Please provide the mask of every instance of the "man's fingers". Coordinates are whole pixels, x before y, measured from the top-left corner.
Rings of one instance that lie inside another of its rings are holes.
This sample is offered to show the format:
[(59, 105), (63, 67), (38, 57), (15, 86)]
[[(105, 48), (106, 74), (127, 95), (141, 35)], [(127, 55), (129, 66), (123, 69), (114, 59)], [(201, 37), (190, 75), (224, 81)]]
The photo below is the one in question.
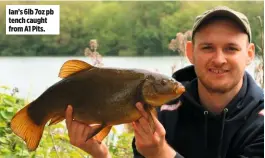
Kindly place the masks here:
[(142, 103), (138, 102), (137, 101), (136, 106), (137, 108), (141, 114), (144, 118), (148, 119), (148, 115), (146, 111), (144, 110), (143, 105)]
[[(163, 131), (164, 129), (160, 122), (157, 120), (155, 115), (151, 112), (147, 113), (144, 109), (143, 106), (144, 105), (139, 102), (137, 102), (136, 105), (137, 108), (143, 117), (143, 118), (138, 119), (142, 121), (140, 121), (142, 125), (142, 126), (147, 133), (150, 133), (151, 131), (152, 135), (154, 131), (152, 130), (157, 128), (159, 129), (157, 130), (161, 130), (157, 132), (163, 134)], [(141, 119), (145, 119), (146, 121), (141, 120)], [(153, 121), (154, 119), (154, 123)], [(156, 123), (155, 121), (156, 119)]]
[(78, 125), (77, 123), (73, 121), (71, 124), (70, 128), (68, 129), (68, 133), (70, 140), (71, 144), (77, 145), (76, 144), (78, 135), (75, 133), (77, 133), (77, 129)]
[(155, 115), (151, 113), (152, 116), (155, 124), (156, 132), (158, 135), (165, 135), (165, 130), (163, 126), (157, 118), (158, 117), (153, 116)]
[(86, 141), (82, 139), (82, 135), (85, 129), (85, 125), (81, 124), (80, 123), (74, 131), (77, 131), (75, 132), (76, 138), (78, 143), (82, 143)]
[(91, 129), (93, 129), (89, 126), (86, 126), (82, 134), (83, 141), (84, 139), (85, 141), (90, 133), (91, 135)]
[(73, 109), (71, 105), (68, 105), (67, 110), (66, 108), (66, 113), (65, 118), (66, 116), (66, 121), (67, 129), (69, 130), (71, 126), (72, 121), (72, 117)]
[(145, 131), (139, 122), (140, 121), (135, 121), (134, 124), (134, 128), (135, 130), (141, 138), (141, 140), (146, 140), (147, 142), (148, 138), (153, 134), (151, 133), (149, 133)]
[(132, 124), (134, 131), (136, 140), (143, 140), (144, 136), (141, 132), (141, 131), (137, 125), (136, 126), (136, 122), (133, 122)]
[(144, 118), (140, 118), (138, 121), (139, 122), (139, 126), (140, 126), (142, 130), (143, 128), (143, 131), (147, 134), (152, 134), (152, 130), (150, 124), (148, 120)]

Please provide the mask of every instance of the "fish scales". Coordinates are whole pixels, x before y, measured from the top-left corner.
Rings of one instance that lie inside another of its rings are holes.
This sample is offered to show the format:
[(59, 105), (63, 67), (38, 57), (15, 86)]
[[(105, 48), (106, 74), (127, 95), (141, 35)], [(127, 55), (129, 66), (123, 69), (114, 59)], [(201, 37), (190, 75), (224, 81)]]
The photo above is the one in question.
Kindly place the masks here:
[(35, 100), (16, 113), (11, 122), (11, 127), (14, 133), (23, 139), (27, 144), (28, 150), (35, 150), (38, 146), (40, 140), (46, 123), (50, 121), (50, 125), (56, 124), (64, 119), (65, 111), (68, 105), (73, 106), (73, 118), (78, 121), (82, 122), (89, 125), (94, 124), (100, 124), (88, 138), (95, 137), (101, 142), (107, 135), (113, 125), (128, 123), (136, 120), (142, 116), (140, 114), (135, 106), (136, 102), (141, 102), (145, 104), (145, 109), (149, 115), (150, 120), (152, 121), (151, 113), (154, 113), (154, 108), (179, 97), (186, 90), (181, 84), (170, 77), (160, 74), (139, 69), (96, 68), (83, 61), (75, 60), (68, 60), (61, 68), (59, 75), (62, 79), (48, 88)]

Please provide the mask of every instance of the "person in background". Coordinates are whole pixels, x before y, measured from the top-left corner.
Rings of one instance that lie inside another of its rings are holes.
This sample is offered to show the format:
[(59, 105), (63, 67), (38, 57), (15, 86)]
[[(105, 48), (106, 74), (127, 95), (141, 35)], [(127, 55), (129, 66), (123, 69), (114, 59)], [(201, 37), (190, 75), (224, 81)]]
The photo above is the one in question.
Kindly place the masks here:
[[(136, 105), (143, 117), (132, 123), (134, 130), (135, 136), (132, 143), (133, 153), (135, 158), (184, 158), (234, 158), (257, 157), (264, 157), (264, 118), (263, 114), (264, 102), (264, 92), (255, 82), (248, 72), (246, 71), (246, 67), (252, 62), (255, 56), (255, 46), (251, 42), (252, 38), (250, 25), (247, 17), (241, 13), (224, 6), (219, 6), (205, 12), (201, 15), (197, 16), (192, 31), (192, 41), (187, 42), (186, 49), (186, 55), (192, 65), (188, 66), (177, 71), (173, 74), (173, 78), (185, 85), (186, 91), (180, 98), (162, 106), (158, 111), (158, 118), (154, 117), (156, 129), (153, 134), (148, 121), (147, 114), (143, 109), (143, 104), (139, 102)], [(73, 109), (69, 107), (66, 112), (67, 126), (71, 143), (89, 153), (95, 158), (107, 158), (111, 157), (109, 151), (104, 143), (99, 144), (96, 140), (92, 139), (85, 141), (91, 127), (82, 124), (72, 120), (72, 113)]]

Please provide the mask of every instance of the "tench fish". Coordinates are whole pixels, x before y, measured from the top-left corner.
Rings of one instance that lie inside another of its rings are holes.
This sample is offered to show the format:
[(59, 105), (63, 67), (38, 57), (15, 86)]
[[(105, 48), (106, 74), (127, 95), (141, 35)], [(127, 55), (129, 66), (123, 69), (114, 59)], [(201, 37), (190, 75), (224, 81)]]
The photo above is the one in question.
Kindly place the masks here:
[(80, 60), (69, 60), (64, 63), (61, 68), (59, 74), (61, 80), (51, 86), (38, 97), (15, 114), (11, 121), (11, 128), (13, 132), (25, 141), (29, 151), (35, 150), (38, 146), (42, 136), (44, 128), (47, 122), (50, 121), (49, 125), (55, 124), (65, 119), (65, 111), (68, 105), (72, 105), (73, 109), (73, 118), (78, 121), (90, 125), (99, 124), (88, 138), (96, 137), (101, 142), (109, 133), (113, 125), (128, 123), (135, 121), (142, 116), (135, 106), (136, 102), (142, 102), (146, 111), (152, 119), (151, 112), (154, 111), (155, 107), (160, 106), (170, 101), (179, 97), (185, 90), (184, 86), (180, 83), (172, 78), (161, 74), (139, 69), (127, 69), (105, 68), (96, 67)]

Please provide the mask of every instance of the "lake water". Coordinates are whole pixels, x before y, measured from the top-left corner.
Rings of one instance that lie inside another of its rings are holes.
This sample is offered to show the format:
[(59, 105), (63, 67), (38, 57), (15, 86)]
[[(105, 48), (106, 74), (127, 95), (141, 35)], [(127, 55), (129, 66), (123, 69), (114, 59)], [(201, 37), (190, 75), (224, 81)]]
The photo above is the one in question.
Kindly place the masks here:
[[(31, 100), (37, 97), (50, 86), (61, 79), (57, 76), (61, 67), (64, 62), (70, 59), (77, 59), (85, 61), (91, 64), (92, 60), (87, 57), (0, 57), (0, 86), (4, 85), (11, 88), (17, 87), (19, 90), (18, 96)], [(173, 56), (175, 57), (103, 57), (102, 62), (104, 64), (103, 67), (132, 68), (139, 68), (148, 70), (153, 71), (157, 71), (166, 75), (171, 76), (172, 72), (172, 66), (176, 65), (176, 70), (181, 68), (190, 64), (185, 57)], [(255, 63), (253, 63), (246, 69), (252, 76), (254, 73), (254, 69)]]
[[(61, 67), (64, 62), (70, 59), (77, 59), (85, 61), (91, 64), (92, 60), (87, 57), (0, 57), (0, 86), (7, 86), (11, 88), (17, 87), (19, 90), (18, 96), (27, 99), (30, 101), (36, 98), (50, 86), (61, 79), (57, 76)], [(171, 76), (172, 72), (172, 66), (176, 65), (175, 66), (176, 70), (181, 68), (190, 64), (185, 57), (173, 56), (175, 57), (103, 57), (102, 63), (104, 64), (103, 67), (131, 68), (137, 68), (144, 69), (152, 71), (157, 71), (166, 75)], [(255, 63), (253, 63), (246, 69), (252, 76), (254, 73), (254, 69)], [(114, 126), (117, 130), (117, 134), (121, 134), (123, 130), (123, 125)]]

